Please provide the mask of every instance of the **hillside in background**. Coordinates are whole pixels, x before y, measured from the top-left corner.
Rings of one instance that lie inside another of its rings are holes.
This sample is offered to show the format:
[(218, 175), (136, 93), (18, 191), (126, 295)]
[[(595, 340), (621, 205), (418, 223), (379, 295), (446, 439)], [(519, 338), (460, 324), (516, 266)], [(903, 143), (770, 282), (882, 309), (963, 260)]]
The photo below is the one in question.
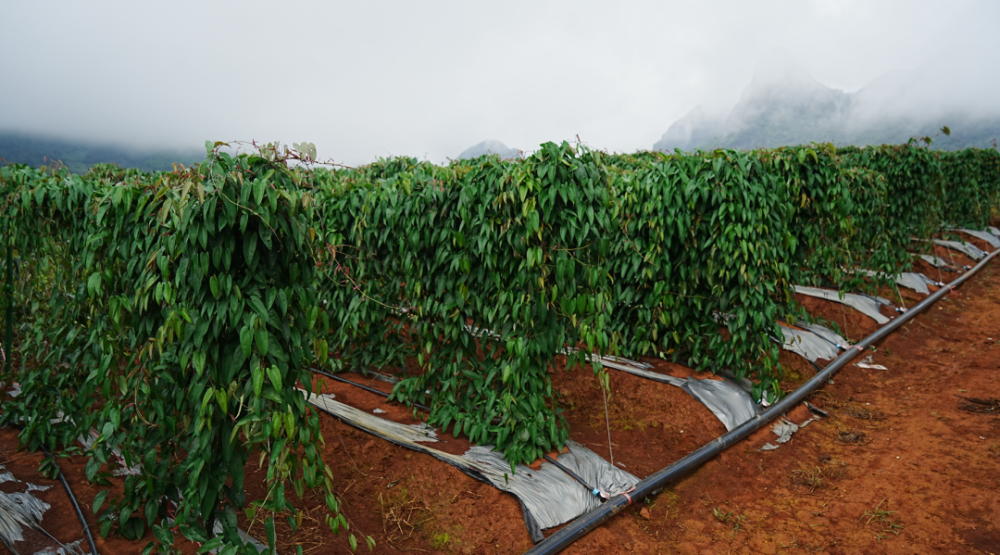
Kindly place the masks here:
[(103, 145), (71, 140), (43, 137), (11, 132), (0, 132), (0, 158), (9, 163), (18, 163), (38, 166), (60, 160), (72, 173), (85, 173), (89, 168), (98, 163), (111, 163), (128, 168), (135, 168), (145, 171), (159, 171), (172, 169), (172, 163), (195, 164), (204, 159), (204, 151), (196, 149), (188, 151), (138, 151), (115, 146)]
[[(928, 78), (928, 71), (902, 71), (886, 74), (854, 93), (846, 93), (819, 83), (785, 51), (775, 50), (761, 61), (751, 81), (736, 104), (729, 110), (698, 106), (674, 123), (654, 146), (654, 150), (686, 150), (721, 148), (752, 149), (830, 141), (838, 145), (862, 145), (904, 143), (912, 137), (935, 136), (933, 147), (945, 149), (993, 146), (992, 140), (1000, 138), (1000, 111), (994, 106), (982, 106), (968, 101), (966, 91), (975, 87), (949, 78), (946, 69)], [(940, 135), (940, 129), (947, 125), (952, 132), (951, 136)]]
[(508, 148), (503, 142), (496, 140), (487, 140), (470, 147), (459, 154), (458, 159), (468, 159), (477, 158), (486, 154), (496, 154), (505, 159), (520, 157), (520, 151), (516, 148)]

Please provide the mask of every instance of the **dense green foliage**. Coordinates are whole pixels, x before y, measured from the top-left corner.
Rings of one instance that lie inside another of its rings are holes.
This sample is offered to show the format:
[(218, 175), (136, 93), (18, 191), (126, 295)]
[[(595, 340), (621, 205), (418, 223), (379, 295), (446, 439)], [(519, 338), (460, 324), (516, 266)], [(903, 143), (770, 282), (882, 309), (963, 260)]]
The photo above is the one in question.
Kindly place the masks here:
[[(108, 475), (100, 469), (119, 452), (128, 465), (141, 464), (142, 472), (126, 477), (123, 497), (112, 499), (101, 516), (103, 534), (116, 522), (124, 536), (138, 539), (150, 525), (159, 541), (170, 545), (173, 533), (158, 521), (170, 514), (186, 539), (218, 545), (222, 539), (209, 540), (213, 521), (222, 521), (224, 542), (237, 547), (236, 512), (248, 507), (243, 484), (247, 458), (262, 448), (267, 457), (268, 496), (261, 505), (273, 513), (292, 509), (284, 488), (290, 483), (301, 496), (306, 487), (330, 486), (319, 453), (319, 422), (295, 384), (311, 389), (310, 363), (326, 360), (325, 318), (318, 308), (313, 286), (315, 261), (309, 232), (313, 206), (310, 192), (296, 184), (296, 176), (283, 165), (259, 157), (234, 159), (224, 154), (210, 158), (196, 170), (149, 175), (101, 169), (84, 177), (12, 166), (2, 170), (8, 200), (4, 212), (17, 226), (13, 240), (21, 255), (22, 277), (49, 275), (52, 289), (26, 288), (20, 302), (24, 309), (21, 348), (31, 369), (18, 376), (24, 393), (4, 406), (4, 423), (27, 417), (21, 439), (33, 450), (42, 442), (66, 445), (93, 429), (99, 430), (86, 471), (89, 479), (102, 482)], [(273, 520), (265, 525), (273, 545)], [(95, 501), (95, 511), (102, 507), (106, 492)], [(49, 420), (66, 415), (58, 424)]]
[[(586, 353), (669, 357), (700, 370), (732, 370), (756, 381), (755, 396), (779, 397), (778, 322), (803, 316), (790, 291), (794, 283), (871, 291), (888, 281), (852, 271), (863, 268), (892, 274), (910, 267), (915, 243), (956, 225), (985, 228), (1000, 201), (1000, 156), (994, 149), (938, 153), (914, 144), (838, 150), (828, 144), (767, 150), (611, 155), (549, 143), (524, 160), (488, 156), (440, 167), (405, 157), (360, 168), (332, 170), (291, 164), (275, 151), (233, 157), (213, 151), (198, 168), (151, 174), (102, 165), (83, 176), (16, 165), (1, 169), (4, 215), (15, 232), (4, 237), (17, 251), (19, 271), (13, 294), (19, 310), (22, 396), (4, 405), (3, 423), (26, 419), (23, 442), (68, 445), (93, 428), (100, 434), (89, 453), (88, 478), (104, 482), (103, 466), (118, 453), (142, 470), (126, 479), (126, 493), (102, 511), (103, 526), (137, 538), (148, 525), (165, 545), (174, 539), (162, 519), (170, 514), (186, 538), (205, 543), (211, 523), (221, 519), (230, 549), (236, 549), (235, 511), (251, 507), (243, 487), (245, 461), (257, 452), (268, 461), (267, 533), (273, 544), (273, 514), (294, 510), (285, 489), (324, 488), (331, 510), (338, 509), (319, 451), (319, 424), (297, 387), (311, 389), (310, 365), (365, 371), (407, 365), (393, 397), (430, 406), (429, 423), (501, 450), (511, 464), (529, 462), (565, 443), (569, 432), (553, 396), (550, 375), (559, 354), (570, 352), (569, 365), (583, 364)], [(330, 525), (347, 526), (340, 515)]]

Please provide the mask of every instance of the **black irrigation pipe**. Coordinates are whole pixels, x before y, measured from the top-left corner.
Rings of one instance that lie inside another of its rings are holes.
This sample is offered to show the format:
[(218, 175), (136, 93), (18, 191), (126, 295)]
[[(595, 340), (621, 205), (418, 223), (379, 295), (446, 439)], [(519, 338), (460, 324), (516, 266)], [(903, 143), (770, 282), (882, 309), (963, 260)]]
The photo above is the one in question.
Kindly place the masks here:
[[(46, 457), (54, 462), (58, 476), (62, 485), (70, 500), (74, 510), (82, 526), (85, 537), (91, 549), (91, 555), (99, 555), (96, 545), (80, 506), (65, 477), (54, 457), (43, 443), (41, 449)], [(23, 430), (24, 426), (12, 422), (11, 426), (19, 430)]]
[[(359, 388), (386, 398), (390, 397), (390, 394), (379, 390), (344, 378), (315, 368), (309, 368), (313, 373), (321, 375), (333, 380), (352, 385)], [(413, 402), (412, 405), (426, 412), (431, 412), (429, 408), (419, 403)]]
[(525, 555), (548, 555), (558, 553), (598, 526), (624, 510), (632, 503), (632, 499), (642, 499), (656, 494), (673, 481), (694, 470), (726, 449), (740, 441), (803, 401), (856, 356), (926, 309), (982, 269), (989, 261), (1000, 253), (1000, 249), (995, 249), (974, 267), (899, 316), (839, 356), (814, 377), (772, 406), (766, 411), (638, 483), (632, 492), (616, 496), (604, 504), (581, 516), (527, 551)]
[(92, 555), (99, 555), (94, 539), (78, 502), (56, 460), (46, 447), (42, 444), (41, 448), (46, 457), (51, 459), (56, 468), (59, 479), (70, 500), (74, 510), (82, 526), (87, 541), (90, 547)]

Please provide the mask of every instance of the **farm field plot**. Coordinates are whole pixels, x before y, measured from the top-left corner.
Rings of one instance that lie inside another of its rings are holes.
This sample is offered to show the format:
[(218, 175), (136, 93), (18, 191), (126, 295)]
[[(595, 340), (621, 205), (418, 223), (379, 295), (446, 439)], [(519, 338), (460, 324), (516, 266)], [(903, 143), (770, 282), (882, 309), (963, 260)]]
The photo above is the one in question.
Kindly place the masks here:
[[(777, 436), (763, 429), (651, 499), (643, 499), (569, 548), (565, 553), (1000, 553), (1000, 412), (995, 400), (1000, 394), (1000, 268), (991, 264), (970, 281), (877, 345), (871, 360), (889, 370), (863, 369), (851, 364), (809, 399), (830, 416), (811, 423), (774, 452), (758, 450)], [(515, 499), (429, 456), (404, 449), (323, 416), (324, 460), (332, 466), (343, 508), (355, 531), (375, 537), (375, 552), (520, 553), (532, 546)], [(614, 458), (643, 478), (725, 431), (705, 407), (677, 388), (612, 370), (609, 409)], [(608, 457), (602, 397), (587, 368), (552, 373), (560, 404), (567, 410), (573, 439)], [(306, 554), (346, 551), (344, 535), (334, 535), (318, 521), (307, 522), (296, 534), (278, 524), (279, 552), (292, 552), (300, 544)], [(388, 411), (382, 417), (413, 423), (411, 412), (357, 388), (323, 379), (322, 390), (359, 409)], [(64, 542), (79, 539), (79, 526), (58, 485), (44, 497), (53, 505), (42, 523)], [(84, 477), (82, 456), (59, 460), (88, 513), (94, 492)], [(37, 455), (6, 465), (19, 479), (51, 484), (36, 476)], [(97, 538), (101, 553), (131, 553), (145, 542)], [(18, 459), (15, 432), (0, 430), (0, 460)], [(807, 364), (793, 366), (787, 388), (812, 374)], [(442, 449), (463, 452), (468, 442), (445, 435)], [(322, 514), (321, 499), (306, 500), (305, 512)], [(811, 415), (801, 406), (787, 416), (800, 424)], [(668, 363), (649, 359), (663, 373), (683, 370)], [(195, 545), (178, 543), (183, 552), (195, 552)], [(371, 380), (370, 386), (388, 391), (387, 384)]]
[[(200, 165), (152, 174), (102, 165), (81, 176), (60, 168), (0, 167), (5, 359), (1, 472), (0, 523), (18, 521), (40, 542), (51, 525), (50, 548), (81, 533), (53, 488), (36, 488), (37, 453), (50, 446), (80, 498), (104, 552), (322, 553), (332, 551), (541, 552), (578, 529), (580, 514), (604, 523), (570, 550), (722, 552), (946, 550), (963, 542), (994, 552), (995, 414), (996, 299), (1000, 155), (994, 150), (932, 151), (923, 143), (839, 148), (828, 144), (749, 151), (612, 154), (551, 142), (523, 160), (487, 156), (440, 166), (401, 156), (357, 168), (317, 166), (311, 152), (264, 146), (232, 156), (210, 141)], [(675, 462), (710, 459), (723, 444), (731, 448), (699, 470)], [(19, 540), (21, 526), (1, 530), (7, 546)], [(39, 471), (56, 476), (48, 458)]]

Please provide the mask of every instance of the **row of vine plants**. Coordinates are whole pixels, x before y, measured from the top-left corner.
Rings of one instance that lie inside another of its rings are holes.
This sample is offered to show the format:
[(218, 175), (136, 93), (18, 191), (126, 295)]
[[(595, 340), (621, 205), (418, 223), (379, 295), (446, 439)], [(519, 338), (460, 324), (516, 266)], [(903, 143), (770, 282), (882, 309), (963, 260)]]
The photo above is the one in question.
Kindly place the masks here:
[[(778, 323), (807, 317), (791, 295), (795, 283), (872, 292), (896, 272), (908, 270), (922, 239), (958, 227), (986, 228), (1000, 202), (1000, 155), (994, 150), (933, 151), (916, 144), (838, 149), (828, 144), (762, 150), (612, 155), (569, 144), (547, 143), (527, 158), (510, 160), (489, 156), (439, 166), (409, 158), (388, 159), (360, 168), (327, 168), (294, 151), (228, 155), (214, 142), (200, 166), (149, 174), (102, 165), (81, 176), (57, 169), (10, 165), (0, 170), (4, 242), (13, 249), (16, 276), (6, 295), (15, 307), (21, 365), (4, 382), (18, 381), (23, 393), (5, 403), (0, 422), (23, 424), (20, 440), (33, 450), (44, 444), (70, 449), (76, 438), (96, 429), (98, 439), (88, 451), (87, 478), (107, 486), (110, 465), (120, 456), (138, 472), (127, 477), (123, 495), (100, 494), (94, 504), (105, 535), (113, 530), (135, 539), (151, 528), (156, 539), (146, 551), (172, 546), (177, 533), (210, 549), (241, 550), (236, 513), (258, 516), (272, 550), (276, 514), (298, 523), (294, 499), (317, 487), (326, 497), (333, 529), (347, 528), (323, 457), (318, 417), (300, 392), (313, 390), (311, 369), (376, 371), (415, 363), (392, 392), (396, 400), (430, 406), (429, 423), (502, 451), (512, 467), (563, 446), (570, 432), (553, 397), (550, 374), (563, 353), (570, 368), (586, 363), (585, 353), (664, 357), (704, 370), (728, 370), (753, 380), (757, 399), (779, 397)], [(253, 456), (267, 469), (267, 498), (247, 500), (244, 468)], [(595, 360), (595, 377), (607, 387), (607, 376)], [(856, 268), (878, 270), (873, 279), (851, 271)], [(222, 537), (209, 533), (221, 521)]]

